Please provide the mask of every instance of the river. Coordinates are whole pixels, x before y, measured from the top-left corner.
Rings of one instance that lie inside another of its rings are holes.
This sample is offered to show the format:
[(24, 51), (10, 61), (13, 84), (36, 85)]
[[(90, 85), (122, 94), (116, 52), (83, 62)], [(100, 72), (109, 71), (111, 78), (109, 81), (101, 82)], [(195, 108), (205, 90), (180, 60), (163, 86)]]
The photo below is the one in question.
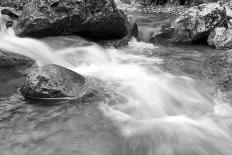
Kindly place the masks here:
[[(204, 77), (202, 73), (202, 62), (206, 57), (219, 51), (203, 45), (154, 45), (146, 42), (149, 31), (166, 20), (174, 16), (163, 14), (150, 14), (132, 11), (131, 14), (138, 24), (142, 41), (138, 42), (135, 38), (130, 41), (128, 46), (117, 49), (113, 48), (104, 48), (96, 44), (75, 36), (59, 37), (51, 37), (38, 40), (27, 38), (17, 38), (11, 28), (7, 29), (1, 26), (0, 47), (18, 53), (26, 55), (36, 60), (39, 66), (53, 63), (61, 65), (85, 76), (98, 79), (98, 90), (91, 96), (79, 100), (57, 101), (43, 101), (27, 100), (17, 91), (25, 78), (13, 69), (1, 69), (0, 82), (0, 155), (7, 155), (134, 155), (231, 155), (232, 149), (232, 107), (223, 97), (223, 93), (215, 91), (215, 85)], [(5, 25), (2, 18), (0, 25)]]

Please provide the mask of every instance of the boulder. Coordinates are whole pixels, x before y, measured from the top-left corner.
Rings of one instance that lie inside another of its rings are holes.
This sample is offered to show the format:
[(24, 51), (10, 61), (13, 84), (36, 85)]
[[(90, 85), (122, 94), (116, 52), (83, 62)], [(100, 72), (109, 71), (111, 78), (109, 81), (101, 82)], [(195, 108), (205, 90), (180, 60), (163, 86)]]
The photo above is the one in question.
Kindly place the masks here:
[(159, 41), (167, 43), (167, 42), (172, 43), (191, 43), (196, 42), (200, 39), (207, 37), (212, 30), (216, 27), (224, 24), (226, 19), (226, 15), (224, 7), (222, 7), (217, 3), (210, 3), (208, 4), (204, 4), (190, 8), (180, 16), (174, 21), (172, 23), (166, 24), (162, 27), (160, 32), (151, 37), (150, 41), (153, 42), (159, 42)]
[(208, 38), (208, 43), (210, 46), (214, 46), (218, 49), (225, 49), (223, 50), (227, 49), (231, 49), (232, 47), (232, 29), (227, 29), (224, 27), (218, 27), (214, 29), (210, 34)]
[(19, 18), (14, 26), (14, 29), (17, 35), (22, 36), (37, 37), (41, 37), (63, 35), (78, 35), (86, 38), (93, 39), (116, 39), (125, 37), (128, 33), (128, 19), (124, 12), (118, 9), (116, 5), (113, 0), (96, 1), (90, 0), (30, 0), (24, 7)]
[(19, 67), (23, 67), (23, 68), (32, 66), (35, 62), (35, 61), (28, 57), (15, 53), (10, 52), (6, 50), (0, 49), (0, 67), (2, 68), (13, 67), (17, 68)]
[(53, 64), (49, 65), (47, 65), (40, 68), (32, 71), (26, 78), (25, 82), (24, 83), (20, 89), (20, 91), (25, 97), (39, 99), (58, 98), (80, 98), (87, 94), (88, 83), (86, 79), (81, 75), (75, 72), (61, 66)]
[(217, 88), (224, 91), (226, 90), (230, 90), (232, 87), (232, 51), (230, 50), (229, 50), (219, 54), (216, 54), (206, 59), (203, 63), (203, 71), (206, 76), (210, 79), (213, 79), (215, 82), (216, 80)]

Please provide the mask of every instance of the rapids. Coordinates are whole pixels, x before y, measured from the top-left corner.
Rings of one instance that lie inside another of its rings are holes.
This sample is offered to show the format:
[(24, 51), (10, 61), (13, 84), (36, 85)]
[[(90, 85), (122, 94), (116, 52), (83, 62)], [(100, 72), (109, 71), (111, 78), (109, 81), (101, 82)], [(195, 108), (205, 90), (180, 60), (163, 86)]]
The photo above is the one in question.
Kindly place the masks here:
[[(0, 146), (0, 154), (5, 155), (15, 154), (20, 155), (30, 154), (63, 155), (177, 155), (231, 155), (232, 149), (232, 107), (224, 98), (222, 92), (214, 92), (214, 85), (203, 78), (201, 71), (201, 62), (206, 56), (218, 51), (199, 45), (186, 46), (158, 45), (138, 41), (134, 38), (130, 41), (128, 46), (118, 49), (112, 48), (104, 48), (96, 44), (78, 37), (51, 37), (38, 40), (29, 38), (20, 38), (14, 35), (13, 30), (5, 27), (4, 17), (0, 18), (0, 48), (28, 56), (36, 60), (39, 66), (53, 63), (61, 65), (85, 76), (96, 78), (103, 82), (96, 93), (88, 99), (65, 101), (49, 104), (45, 101), (26, 100), (16, 90), (24, 80), (22, 76), (11, 74), (1, 73), (0, 82), (1, 89), (0, 94), (0, 135), (1, 139)], [(170, 17), (166, 15), (146, 14), (133, 12), (132, 13), (140, 27), (140, 32), (143, 37), (155, 25)], [(8, 79), (2, 78), (4, 74)]]

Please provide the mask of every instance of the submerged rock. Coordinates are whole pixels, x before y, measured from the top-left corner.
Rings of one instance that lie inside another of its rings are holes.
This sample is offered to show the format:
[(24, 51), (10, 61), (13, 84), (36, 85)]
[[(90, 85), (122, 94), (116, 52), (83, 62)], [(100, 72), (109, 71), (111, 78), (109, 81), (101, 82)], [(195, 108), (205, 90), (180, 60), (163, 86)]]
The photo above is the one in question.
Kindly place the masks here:
[(79, 35), (86, 38), (93, 39), (113, 39), (122, 38), (128, 35), (128, 20), (123, 11), (119, 10), (113, 0), (96, 1), (88, 0), (36, 0), (30, 0), (24, 7), (20, 17), (14, 27), (16, 34), (20, 36), (41, 37), (63, 35)]
[(219, 54), (217, 54), (212, 56), (206, 59), (203, 64), (203, 71), (207, 77), (216, 81), (217, 85), (218, 88), (222, 90), (230, 90), (232, 87), (232, 51), (230, 50), (227, 51)]
[(33, 71), (28, 75), (23, 85), (20, 89), (21, 93), (25, 96), (29, 98), (45, 99), (48, 98), (78, 98), (82, 97), (87, 94), (87, 90), (88, 84), (87, 80), (83, 76), (64, 67), (53, 64), (49, 65), (47, 65)]
[(150, 40), (151, 42), (178, 43), (190, 43), (195, 42), (200, 39), (208, 36), (211, 31), (217, 26), (223, 25), (224, 24), (226, 19), (226, 15), (224, 7), (222, 7), (217, 3), (210, 3), (208, 4), (204, 4), (190, 8), (180, 16), (174, 21), (171, 23), (165, 24), (161, 29), (160, 33), (153, 35)]
[(1, 68), (12, 67), (28, 67), (32, 66), (35, 62), (35, 61), (28, 57), (24, 56), (20, 54), (10, 52), (6, 50), (0, 49), (0, 66)]

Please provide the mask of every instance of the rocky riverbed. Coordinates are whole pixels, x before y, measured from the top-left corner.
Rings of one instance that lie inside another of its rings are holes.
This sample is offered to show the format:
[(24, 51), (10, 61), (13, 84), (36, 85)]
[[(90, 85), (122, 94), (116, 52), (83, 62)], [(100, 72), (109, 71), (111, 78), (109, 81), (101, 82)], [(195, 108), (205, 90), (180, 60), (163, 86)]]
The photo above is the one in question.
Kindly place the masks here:
[(141, 0), (68, 0), (6, 0), (0, 2), (0, 123), (0, 155), (39, 155), (44, 154), (69, 155), (73, 154), (82, 155), (208, 155), (231, 155), (232, 149), (232, 90), (231, 31), (232, 9), (230, 1), (200, 0), (196, 1), (188, 0), (147, 1)]

